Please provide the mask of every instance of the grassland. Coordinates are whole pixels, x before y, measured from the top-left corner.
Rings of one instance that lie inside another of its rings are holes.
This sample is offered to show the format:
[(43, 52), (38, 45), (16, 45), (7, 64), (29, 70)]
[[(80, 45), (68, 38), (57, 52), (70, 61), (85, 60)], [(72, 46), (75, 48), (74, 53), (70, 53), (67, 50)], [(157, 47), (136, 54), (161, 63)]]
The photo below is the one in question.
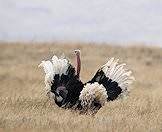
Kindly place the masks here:
[[(47, 44), (25, 44), (17, 43), (13, 44), (1, 43), (0, 46), (0, 131), (43, 131), (66, 131), (95, 132), (93, 131), (110, 132), (162, 132), (162, 49), (158, 48), (139, 46), (125, 47), (105, 45), (97, 45), (89, 44), (83, 45), (79, 43), (68, 44), (64, 43), (60, 44), (59, 43)], [(41, 60), (50, 58), (54, 54), (59, 55), (64, 52), (69, 58), (73, 64), (75, 64), (73, 50), (77, 48), (81, 49), (82, 53), (82, 64), (81, 79), (84, 81), (89, 80), (100, 66), (105, 63), (107, 59), (113, 56), (121, 59), (121, 62), (126, 62), (129, 68), (133, 70), (136, 81), (132, 86), (131, 92), (129, 96), (126, 100), (120, 100), (107, 103), (104, 107), (100, 109), (96, 115), (86, 115), (80, 114), (76, 111), (66, 110), (59, 108), (54, 104), (48, 100), (43, 90), (44, 86), (44, 76), (42, 70), (37, 68)]]

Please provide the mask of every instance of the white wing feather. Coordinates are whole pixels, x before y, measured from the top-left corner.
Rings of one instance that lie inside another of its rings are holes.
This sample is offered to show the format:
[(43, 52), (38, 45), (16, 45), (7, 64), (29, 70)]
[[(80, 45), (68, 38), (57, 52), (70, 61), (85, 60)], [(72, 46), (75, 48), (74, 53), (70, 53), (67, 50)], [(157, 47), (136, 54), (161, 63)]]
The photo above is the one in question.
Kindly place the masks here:
[(102, 66), (102, 69), (106, 76), (107, 77), (113, 80), (114, 81), (116, 81), (121, 88), (123, 92), (128, 89), (128, 86), (135, 80), (133, 76), (132, 77), (132, 72), (128, 70), (125, 70), (127, 69), (123, 66), (127, 65), (125, 63), (119, 64), (118, 63), (119, 59), (116, 59), (116, 60), (113, 58), (111, 58), (106, 64)]
[(63, 58), (58, 58), (58, 57), (54, 55), (52, 58), (52, 61), (42, 61), (40, 65), (39, 66), (39, 67), (43, 67), (45, 74), (45, 83), (46, 87), (44, 88), (48, 91), (46, 92), (49, 92), (51, 86), (53, 81), (54, 81), (54, 77), (57, 73), (58, 74), (61, 76), (63, 74), (65, 74), (66, 76), (67, 72), (69, 65), (70, 65), (68, 60), (62, 57)]

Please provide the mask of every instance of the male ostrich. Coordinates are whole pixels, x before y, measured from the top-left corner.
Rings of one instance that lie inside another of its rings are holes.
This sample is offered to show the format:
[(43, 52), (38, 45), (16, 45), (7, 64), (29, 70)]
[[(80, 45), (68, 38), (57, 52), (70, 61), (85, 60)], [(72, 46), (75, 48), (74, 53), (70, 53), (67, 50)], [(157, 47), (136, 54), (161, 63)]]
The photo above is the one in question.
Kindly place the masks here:
[(76, 60), (76, 70), (69, 61), (69, 60), (64, 57), (58, 58), (58, 57), (54, 55), (51, 60), (46, 61), (42, 61), (42, 62), (39, 66), (44, 68), (45, 74), (45, 86), (47, 94), (50, 98), (52, 98), (59, 107), (69, 108), (74, 107), (81, 109), (101, 108), (105, 103), (105, 102), (112, 101), (120, 97), (121, 97), (125, 96), (128, 92), (129, 91), (128, 86), (133, 82), (134, 78), (135, 77), (131, 76), (132, 72), (128, 70), (125, 69), (125, 64), (118, 64), (119, 59), (116, 59), (112, 58), (98, 70), (94, 76), (91, 80), (84, 84), (82, 82), (80, 79), (81, 60), (80, 59), (80, 50), (75, 50)]

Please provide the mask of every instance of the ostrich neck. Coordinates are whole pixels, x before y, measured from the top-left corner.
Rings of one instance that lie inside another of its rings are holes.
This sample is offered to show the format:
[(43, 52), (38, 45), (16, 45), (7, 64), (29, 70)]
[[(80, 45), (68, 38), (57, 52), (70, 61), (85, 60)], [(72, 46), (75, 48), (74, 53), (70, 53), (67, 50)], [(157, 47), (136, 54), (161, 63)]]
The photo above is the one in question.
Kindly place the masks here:
[(80, 76), (81, 64), (80, 55), (81, 54), (77, 54), (77, 67), (76, 65), (77, 69), (76, 68), (78, 79)]

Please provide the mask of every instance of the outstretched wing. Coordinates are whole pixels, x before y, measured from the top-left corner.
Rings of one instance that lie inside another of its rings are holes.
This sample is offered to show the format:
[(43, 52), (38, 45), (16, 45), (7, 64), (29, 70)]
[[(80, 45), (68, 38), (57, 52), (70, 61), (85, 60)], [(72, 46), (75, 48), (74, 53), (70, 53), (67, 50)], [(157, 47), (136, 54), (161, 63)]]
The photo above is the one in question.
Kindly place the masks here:
[(131, 74), (133, 73), (131, 71), (126, 69), (125, 67), (126, 63), (118, 64), (119, 59), (117, 59), (111, 58), (108, 62), (99, 69), (95, 75), (89, 82), (90, 83), (98, 82), (98, 83), (103, 85), (106, 89), (108, 97), (108, 100), (112, 100), (116, 99), (120, 95), (125, 95), (129, 90), (129, 85), (133, 82), (134, 78)]
[(83, 83), (79, 80), (78, 76), (76, 76), (75, 72), (75, 68), (72, 66), (68, 60), (62, 57), (63, 58), (59, 58), (56, 56), (54, 56), (53, 55), (52, 60), (45, 61), (41, 61), (43, 62), (38, 66), (44, 68), (45, 76), (45, 88), (48, 95), (52, 96), (52, 97), (55, 101), (56, 104), (61, 107), (61, 106), (65, 105), (64, 106), (72, 107), (76, 102), (79, 98), (80, 91), (81, 91), (83, 87)]
[(80, 102), (81, 100), (81, 105), (85, 108), (90, 107), (88, 108), (96, 107), (101, 108), (99, 107), (103, 106), (106, 101), (112, 101), (119, 97), (120, 96), (125, 96), (129, 90), (128, 86), (133, 82), (134, 78), (131, 74), (133, 73), (131, 71), (126, 69), (125, 66), (127, 64), (118, 64), (119, 59), (117, 59), (111, 58), (108, 62), (99, 69), (95, 75), (90, 81), (86, 83), (79, 97)]

